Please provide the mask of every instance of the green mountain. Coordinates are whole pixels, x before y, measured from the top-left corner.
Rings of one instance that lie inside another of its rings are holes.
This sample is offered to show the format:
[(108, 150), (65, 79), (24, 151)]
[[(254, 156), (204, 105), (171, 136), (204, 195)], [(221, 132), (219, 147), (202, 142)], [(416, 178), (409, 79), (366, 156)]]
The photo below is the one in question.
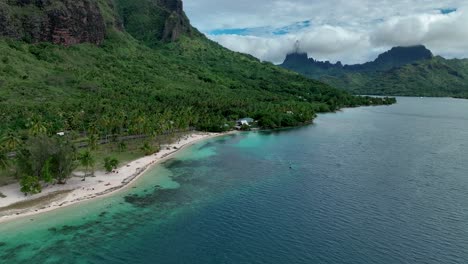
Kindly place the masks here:
[(348, 90), (356, 94), (392, 95), (413, 96), (448, 97), (468, 98), (468, 59), (456, 59), (448, 60), (441, 57), (434, 57), (434, 58), (417, 62), (392, 69), (387, 71), (368, 73), (349, 73), (339, 77), (325, 76), (319, 79), (336, 87), (348, 87)]
[(176, 0), (0, 0), (0, 132), (40, 130), (52, 134), (61, 131), (71, 131), (82, 132), (91, 130), (99, 133), (134, 134), (165, 129), (168, 123), (181, 129), (190, 126), (205, 130), (223, 130), (225, 124), (240, 117), (250, 116), (256, 118), (265, 127), (289, 126), (309, 121), (316, 112), (332, 111), (341, 107), (382, 103), (382, 100), (355, 97), (317, 81), (310, 80), (268, 63), (263, 63), (250, 56), (230, 51), (209, 40), (191, 26), (183, 10), (182, 1)]
[(281, 66), (300, 73), (308, 77), (320, 80), (332, 86), (343, 89), (355, 94), (421, 96), (443, 96), (468, 98), (468, 60), (448, 60), (438, 56), (434, 57), (431, 51), (423, 46), (414, 46), (412, 47), (396, 47), (378, 56), (376, 60), (367, 63), (354, 65), (343, 65), (339, 62), (335, 64), (328, 62), (321, 62), (307, 57), (307, 54), (301, 53), (289, 54)]
[(0, 0), (0, 185), (20, 179), (22, 193), (39, 193), (43, 183), (64, 183), (79, 161), (84, 170), (89, 172), (90, 167), (107, 168), (111, 160), (127, 161), (156, 152), (162, 143), (176, 137), (177, 132), (195, 128), (204, 131), (224, 131), (230, 129), (238, 118), (250, 117), (256, 119), (260, 127), (271, 128), (300, 125), (311, 121), (317, 112), (333, 111), (342, 107), (393, 103), (395, 99), (379, 99), (358, 97), (268, 63), (263, 63), (251, 56), (230, 51), (209, 40), (191, 26), (180, 0)]
[(388, 51), (381, 54), (373, 61), (362, 64), (350, 65), (346, 65), (342, 68), (349, 71), (384, 71), (399, 67), (417, 61), (431, 59), (433, 56), (432, 52), (425, 47), (426, 46), (418, 45), (417, 46), (401, 47), (395, 47)]
[(325, 75), (340, 76), (347, 73), (362, 72), (371, 72), (388, 70), (421, 60), (425, 60), (433, 58), (432, 52), (423, 46), (419, 45), (420, 46), (402, 47), (396, 47), (380, 55), (373, 61), (362, 64), (348, 65), (343, 65), (340, 61), (334, 64), (327, 61), (324, 62), (315, 60), (312, 58), (308, 58), (308, 53), (296, 52), (287, 55), (286, 59), (281, 66), (288, 69), (302, 73), (314, 78), (319, 78)]

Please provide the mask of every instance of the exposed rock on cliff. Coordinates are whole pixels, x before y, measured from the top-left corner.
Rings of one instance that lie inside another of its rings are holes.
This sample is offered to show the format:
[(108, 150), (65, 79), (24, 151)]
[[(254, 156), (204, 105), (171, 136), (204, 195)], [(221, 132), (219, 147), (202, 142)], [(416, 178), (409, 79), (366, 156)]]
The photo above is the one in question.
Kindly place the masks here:
[(135, 38), (149, 44), (154, 44), (160, 41), (166, 42), (171, 41), (175, 41), (183, 35), (193, 36), (196, 31), (190, 24), (189, 20), (183, 10), (183, 4), (181, 0), (135, 0), (131, 1), (125, 0), (115, 0), (116, 2), (119, 15), (122, 19), (125, 30)]
[(161, 41), (166, 42), (178, 40), (182, 35), (193, 36), (198, 32), (191, 25), (183, 10), (183, 2), (179, 0), (0, 0), (0, 36), (4, 36), (33, 43), (42, 42), (50, 42), (66, 46), (86, 42), (97, 44), (101, 44), (109, 30), (127, 31), (135, 38), (149, 44), (154, 44)]
[(104, 20), (99, 7), (96, 1), (90, 0), (18, 0), (14, 1), (0, 0), (0, 35), (23, 40), (33, 43), (40, 42), (51, 42), (56, 44), (71, 45), (86, 42), (100, 44), (104, 39), (106, 31)]
[(159, 0), (159, 5), (167, 10), (169, 15), (166, 19), (163, 32), (162, 39), (164, 41), (174, 41), (178, 39), (181, 35), (186, 34), (192, 35), (192, 28), (190, 24), (189, 20), (186, 16), (183, 10), (183, 4), (181, 0)]

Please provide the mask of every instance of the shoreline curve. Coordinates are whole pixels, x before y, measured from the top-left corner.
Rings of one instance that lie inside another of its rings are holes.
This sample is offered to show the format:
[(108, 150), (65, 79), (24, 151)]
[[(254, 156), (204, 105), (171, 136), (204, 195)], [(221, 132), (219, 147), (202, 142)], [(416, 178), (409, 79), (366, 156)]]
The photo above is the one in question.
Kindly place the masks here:
[[(6, 223), (15, 220), (33, 216), (57, 210), (81, 203), (107, 197), (111, 195), (127, 189), (149, 170), (169, 159), (175, 154), (195, 144), (207, 140), (236, 133), (234, 131), (224, 133), (211, 133), (197, 132), (189, 134), (186, 138), (191, 140), (181, 140), (176, 144), (169, 144), (163, 151), (131, 161), (120, 167), (117, 171), (126, 170), (125, 175), (111, 179), (114, 175), (110, 176), (102, 172), (95, 172), (100, 175), (95, 177), (91, 184), (95, 183), (99, 183), (101, 188), (93, 188), (89, 183), (85, 186), (77, 184), (70, 186), (64, 185), (56, 188), (57, 190), (42, 193), (34, 197), (17, 201), (4, 206), (0, 207), (0, 212), (7, 212), (3, 215), (0, 214), (0, 223)], [(17, 204), (37, 201), (49, 196), (55, 197), (55, 194), (62, 197), (55, 199), (50, 199), (44, 207), (44, 203), (39, 209), (35, 206), (28, 207), (24, 209), (14, 209), (8, 210), (8, 207), (13, 207)], [(15, 188), (17, 184), (1, 187), (0, 189)], [(131, 170), (135, 171), (128, 175)], [(101, 186), (104, 183), (103, 189)], [(106, 179), (106, 181), (101, 180)]]

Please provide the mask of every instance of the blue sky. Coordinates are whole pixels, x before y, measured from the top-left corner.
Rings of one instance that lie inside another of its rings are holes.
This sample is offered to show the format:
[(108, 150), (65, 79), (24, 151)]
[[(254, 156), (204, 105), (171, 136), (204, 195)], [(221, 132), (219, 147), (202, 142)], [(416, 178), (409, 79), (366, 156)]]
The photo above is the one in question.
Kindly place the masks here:
[(440, 8), (442, 9), (437, 9), (443, 14), (449, 14), (457, 11), (457, 8)]
[(297, 22), (290, 25), (276, 28), (272, 27), (243, 28), (223, 28), (211, 30), (205, 33), (209, 35), (217, 36), (222, 35), (239, 35), (246, 36), (250, 35), (259, 36), (275, 35), (277, 36), (290, 34), (290, 33), (299, 31), (303, 29), (309, 28), (311, 25), (311, 21), (300, 21), (302, 22)]
[(468, 15), (465, 1), (455, 0), (340, 0), (235, 0), (188, 0), (184, 2), (186, 12), (193, 24), (210, 38), (233, 50), (251, 54), (263, 60), (280, 63), (288, 53), (292, 51), (295, 42), (299, 40), (302, 50), (317, 59), (335, 61), (339, 60), (345, 63), (359, 63), (373, 59), (378, 54), (393, 46), (423, 44), (429, 47), (435, 53), (450, 58), (468, 58)]

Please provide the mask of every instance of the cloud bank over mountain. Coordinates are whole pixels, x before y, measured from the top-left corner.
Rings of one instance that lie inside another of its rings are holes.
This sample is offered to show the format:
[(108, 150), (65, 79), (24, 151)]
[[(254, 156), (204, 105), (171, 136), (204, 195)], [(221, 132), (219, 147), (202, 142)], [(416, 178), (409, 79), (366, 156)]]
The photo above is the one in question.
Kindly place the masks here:
[(229, 49), (251, 54), (263, 60), (278, 63), (282, 62), (286, 54), (294, 50), (295, 41), (300, 41), (300, 49), (319, 60), (341, 61), (346, 64), (359, 63), (374, 59), (378, 54), (394, 46), (405, 46), (424, 44), (436, 54), (451, 58), (468, 58), (468, 5), (463, 1), (396, 0), (392, 1), (348, 0), (332, 0), (328, 1), (308, 0), (258, 0), (254, 1), (240, 0), (236, 1), (216, 0), (185, 1), (187, 12), (194, 25), (211, 38)]

